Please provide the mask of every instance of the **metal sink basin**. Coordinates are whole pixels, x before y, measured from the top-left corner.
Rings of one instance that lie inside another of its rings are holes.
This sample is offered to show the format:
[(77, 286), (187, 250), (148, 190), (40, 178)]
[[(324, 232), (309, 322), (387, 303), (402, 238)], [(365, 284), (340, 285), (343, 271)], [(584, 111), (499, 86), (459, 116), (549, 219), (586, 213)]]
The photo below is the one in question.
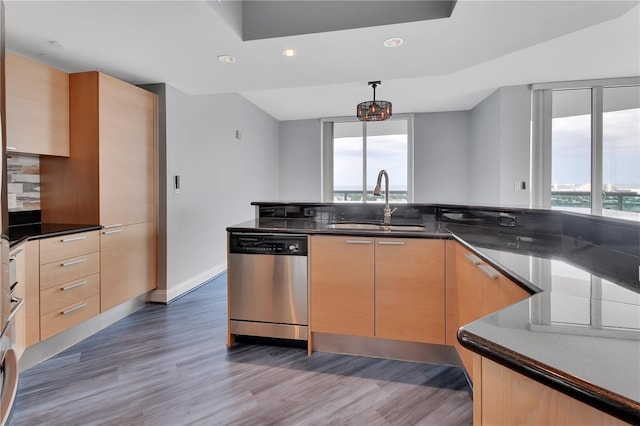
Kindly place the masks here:
[(405, 231), (420, 232), (425, 230), (424, 226), (420, 225), (387, 225), (381, 224), (359, 223), (334, 223), (326, 226), (326, 228), (331, 229), (358, 230), (388, 231)]

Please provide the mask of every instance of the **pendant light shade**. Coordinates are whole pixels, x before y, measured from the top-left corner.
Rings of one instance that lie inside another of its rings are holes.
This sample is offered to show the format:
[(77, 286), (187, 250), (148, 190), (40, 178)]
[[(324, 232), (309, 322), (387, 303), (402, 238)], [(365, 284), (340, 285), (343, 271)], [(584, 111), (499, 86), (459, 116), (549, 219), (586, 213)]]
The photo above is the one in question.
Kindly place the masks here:
[(373, 87), (373, 100), (360, 103), (357, 107), (357, 118), (362, 121), (382, 121), (392, 117), (392, 103), (388, 101), (375, 100), (375, 91), (377, 86), (381, 84), (381, 81), (371, 81), (367, 84)]

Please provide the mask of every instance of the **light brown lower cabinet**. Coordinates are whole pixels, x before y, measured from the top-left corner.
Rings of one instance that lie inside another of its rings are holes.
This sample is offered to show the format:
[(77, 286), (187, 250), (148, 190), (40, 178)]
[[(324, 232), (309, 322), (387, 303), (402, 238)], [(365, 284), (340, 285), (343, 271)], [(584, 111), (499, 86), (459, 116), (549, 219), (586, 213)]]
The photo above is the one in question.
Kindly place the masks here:
[(71, 327), (79, 324), (99, 314), (100, 295), (96, 294), (86, 299), (82, 300), (69, 305), (62, 309), (57, 309), (45, 314), (41, 315), (41, 337), (43, 341)]
[(370, 337), (374, 335), (374, 237), (310, 236), (310, 264), (310, 326), (312, 332), (317, 332)]
[(99, 314), (100, 248), (98, 230), (88, 232), (52, 237), (39, 240), (39, 326), (40, 340), (45, 340), (69, 328), (79, 324)]
[(333, 236), (311, 236), (310, 244), (311, 331), (347, 335), (361, 336), (418, 342), (444, 343), (445, 333), (444, 290), (444, 244), (443, 240)]
[(444, 272), (444, 241), (436, 239), (375, 238), (375, 336), (388, 339), (441, 344), (445, 344), (445, 316), (444, 295), (445, 291)]
[(582, 426), (597, 425), (627, 425), (627, 423), (558, 391), (553, 389), (479, 355), (474, 354), (474, 425), (536, 425), (557, 426), (578, 425)]
[[(460, 327), (529, 297), (530, 293), (500, 273), (460, 244), (456, 244), (455, 265), (456, 275), (455, 279), (458, 301), (458, 327)], [(473, 352), (461, 346), (456, 340), (455, 344), (459, 355), (470, 377), (474, 379), (474, 373)]]
[(156, 256), (155, 221), (136, 224), (103, 229), (101, 233), (100, 244), (101, 270), (100, 301), (100, 312), (104, 312), (129, 300), (156, 288)]

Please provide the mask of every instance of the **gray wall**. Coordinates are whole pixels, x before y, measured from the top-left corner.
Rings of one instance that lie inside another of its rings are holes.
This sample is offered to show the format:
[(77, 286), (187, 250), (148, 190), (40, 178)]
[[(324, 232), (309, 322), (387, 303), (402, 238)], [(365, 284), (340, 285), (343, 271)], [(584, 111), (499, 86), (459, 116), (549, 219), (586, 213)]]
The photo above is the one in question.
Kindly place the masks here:
[[(414, 136), (415, 202), (438, 202), (467, 203), (469, 195), (469, 156), (468, 152), (471, 136), (471, 113), (467, 111), (417, 114), (414, 118)], [(317, 201), (321, 200), (321, 155), (320, 120), (285, 121), (280, 123), (280, 200)]]
[(472, 110), (471, 117), (471, 123), (472, 135), (469, 153), (470, 174), (473, 178), (470, 185), (469, 204), (488, 204), (495, 205), (499, 204), (500, 196), (499, 186), (500, 178), (500, 125), (499, 121), (500, 107), (500, 96), (499, 91), (495, 91)]
[(279, 172), (280, 184), (280, 200), (299, 201), (320, 201), (321, 194), (321, 121), (317, 119), (280, 122), (280, 139), (279, 154), (280, 168)]
[(414, 115), (414, 201), (429, 203), (467, 203), (469, 199), (469, 188), (471, 180), (469, 169), (469, 146), (471, 138), (471, 113), (467, 111), (455, 112), (427, 113)]
[[(165, 91), (165, 141), (166, 159), (160, 170), (163, 174), (160, 179), (161, 185), (160, 208), (165, 216), (165, 222), (160, 231), (160, 241), (166, 244), (166, 258), (160, 260), (160, 267), (166, 275), (164, 286), (152, 295), (152, 300), (166, 302), (198, 285), (226, 269), (226, 226), (254, 218), (252, 201), (278, 199), (279, 126), (276, 120), (237, 94), (190, 96), (168, 85), (162, 85)], [(175, 175), (181, 176), (181, 190), (175, 195), (172, 184)], [(241, 140), (236, 139), (236, 129), (241, 131)]]
[[(482, 204), (516, 206), (529, 206), (530, 149), (530, 90), (525, 86), (512, 86), (498, 89), (474, 108), (471, 112), (471, 128), (472, 134), (470, 150), (470, 175), (472, 179), (471, 191), (469, 201), (474, 204)], [(515, 182), (526, 182), (526, 190), (514, 188)]]
[[(258, 200), (286, 200), (319, 201), (321, 192), (321, 120), (277, 121), (238, 94), (190, 96), (168, 85), (148, 86), (165, 98), (160, 107), (161, 118), (160, 147), (160, 287), (152, 299), (158, 301), (168, 301), (226, 269), (226, 226), (254, 218), (254, 209), (249, 203)], [(513, 181), (529, 181), (529, 128), (530, 106), (529, 91), (524, 85), (499, 89), (470, 111), (415, 114), (414, 126), (415, 202), (528, 205), (528, 191), (513, 190)], [(182, 187), (179, 194), (174, 194), (172, 184), (174, 175), (180, 175)], [(242, 139), (236, 139), (236, 130), (240, 131)]]
[[(501, 88), (501, 111), (500, 115), (501, 131), (501, 168), (500, 205), (529, 206), (530, 194), (530, 176), (531, 160), (530, 137), (531, 115), (531, 93), (527, 86), (512, 86)], [(514, 189), (514, 184), (516, 182), (526, 182), (526, 190)]]

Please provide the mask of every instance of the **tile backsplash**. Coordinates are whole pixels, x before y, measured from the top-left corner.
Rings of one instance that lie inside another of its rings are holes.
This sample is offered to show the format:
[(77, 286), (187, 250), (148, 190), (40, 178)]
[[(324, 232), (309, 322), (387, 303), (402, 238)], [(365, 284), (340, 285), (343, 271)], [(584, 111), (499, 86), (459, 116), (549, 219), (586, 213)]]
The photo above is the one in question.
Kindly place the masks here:
[(39, 157), (19, 154), (11, 154), (7, 156), (7, 183), (8, 203), (9, 211), (19, 211), (40, 210), (40, 164)]

